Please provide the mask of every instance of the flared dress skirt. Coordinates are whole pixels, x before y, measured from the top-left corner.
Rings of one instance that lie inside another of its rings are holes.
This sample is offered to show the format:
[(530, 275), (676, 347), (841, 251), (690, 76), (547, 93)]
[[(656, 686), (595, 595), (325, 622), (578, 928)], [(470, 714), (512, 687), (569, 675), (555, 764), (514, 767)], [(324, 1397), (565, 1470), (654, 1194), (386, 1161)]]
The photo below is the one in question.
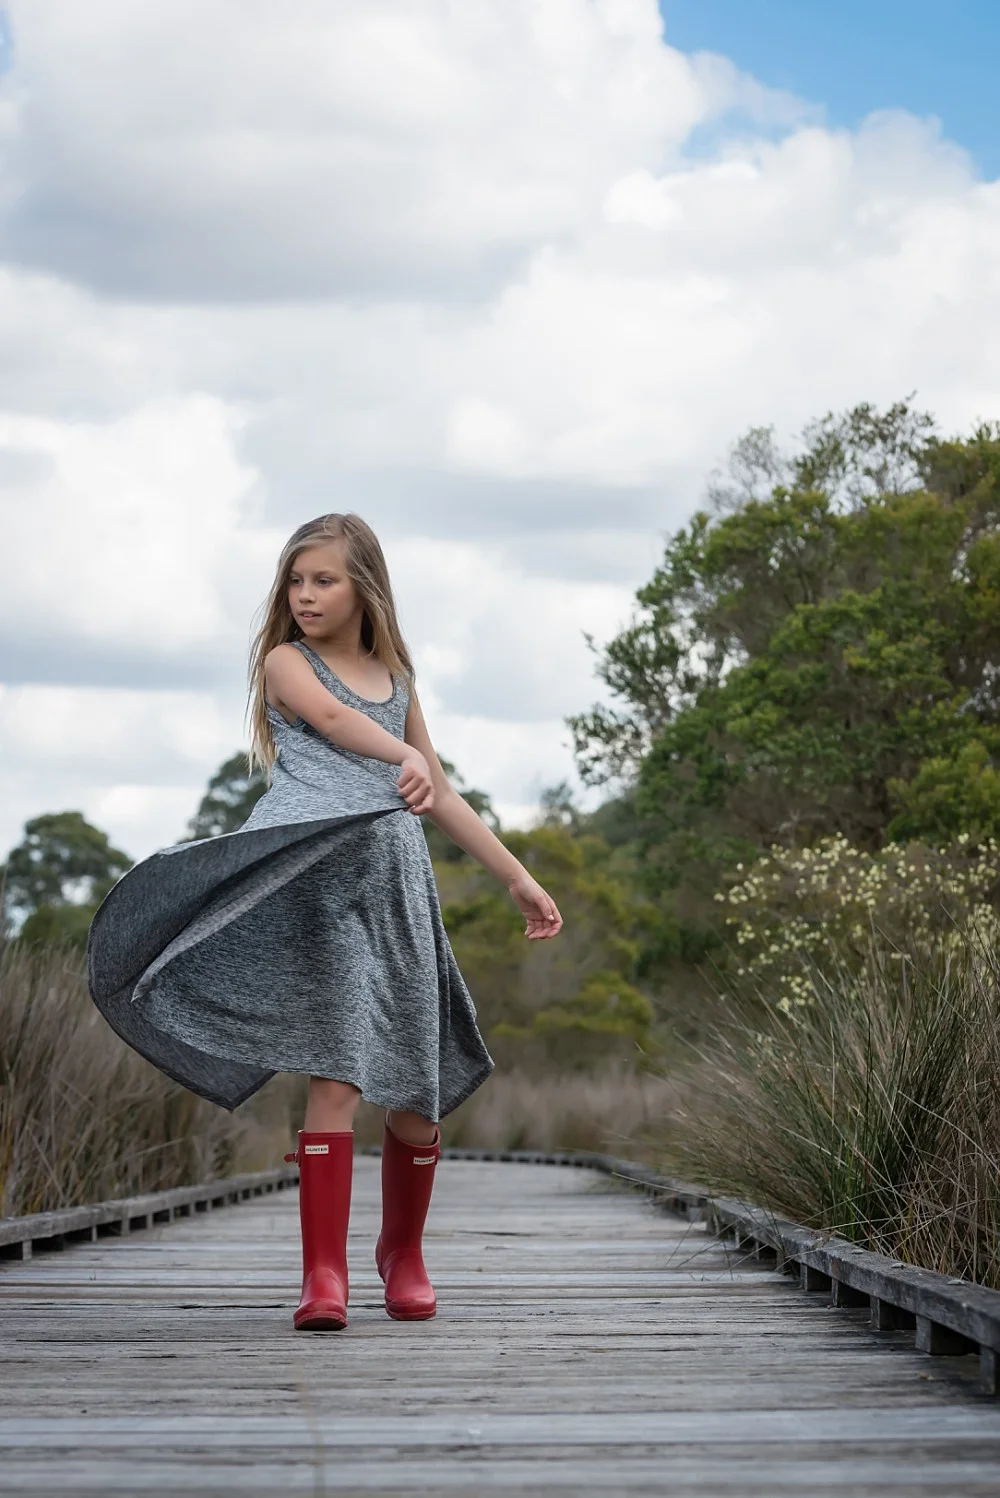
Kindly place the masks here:
[[(269, 707), (278, 753), (269, 788), (238, 832), (163, 849), (136, 865), (114, 886), (95, 915), (88, 938), (88, 972), (91, 997), (119, 1035), (174, 1080), (229, 1110), (246, 1100), (276, 1072), (297, 1072), (349, 1082), (373, 1104), (438, 1120), (453, 1110), (487, 1078), (494, 1066), (477, 1025), (475, 1009), (446, 935), (424, 831), (397, 788), (399, 768), (340, 749), (300, 719), (293, 724)], [(304, 642), (295, 642), (326, 689), (402, 740), (410, 694), (399, 678), (386, 702), (364, 700), (347, 687)]]

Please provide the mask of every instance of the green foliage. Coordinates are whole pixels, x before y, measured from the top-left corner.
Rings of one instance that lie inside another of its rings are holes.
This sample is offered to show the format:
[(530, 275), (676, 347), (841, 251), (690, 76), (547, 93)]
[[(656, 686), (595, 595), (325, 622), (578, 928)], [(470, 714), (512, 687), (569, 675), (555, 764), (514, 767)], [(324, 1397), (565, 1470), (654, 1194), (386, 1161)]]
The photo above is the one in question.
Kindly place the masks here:
[(87, 904), (42, 905), (30, 914), (23, 923), (18, 934), (18, 939), (25, 944), (60, 944), (72, 949), (82, 950), (86, 948), (90, 924), (97, 906), (88, 902)]
[(107, 835), (87, 822), (79, 811), (40, 815), (25, 823), (23, 839), (9, 854), (6, 866), (5, 901), (7, 908), (31, 914), (45, 907), (56, 907), (74, 904), (96, 907), (113, 885), (133, 864), (128, 855), (111, 846)]
[(995, 663), (1000, 655), (1000, 427), (983, 427), (967, 440), (943, 442), (932, 435), (930, 419), (903, 402), (882, 414), (868, 406), (812, 424), (798, 456), (784, 458), (761, 428), (737, 445), (728, 486), (715, 484), (712, 506), (671, 537), (652, 580), (638, 592), (634, 621), (604, 649), (598, 670), (617, 704), (570, 719), (581, 773), (594, 782), (623, 779), (634, 801), (646, 888), (661, 902), (663, 929), (683, 930), (686, 947), (712, 951), (711, 897), (723, 873), (772, 845), (801, 846), (834, 836), (871, 851), (892, 839), (951, 842), (962, 833), (987, 839), (1000, 829), (1000, 710)]
[(954, 756), (931, 757), (923, 763), (910, 781), (891, 781), (888, 786), (897, 810), (888, 828), (889, 836), (898, 842), (922, 837), (936, 843), (947, 843), (965, 835), (977, 845), (1000, 838), (1000, 770), (992, 763), (986, 741), (974, 739), (962, 746)]
[(651, 1001), (618, 973), (600, 970), (589, 975), (575, 995), (563, 1003), (538, 1010), (528, 1025), (517, 1026), (503, 1021), (494, 1028), (494, 1035), (521, 1039), (577, 1036), (627, 1038), (642, 1052), (648, 1047), (655, 1012)]
[(237, 752), (224, 762), (210, 779), (207, 790), (189, 824), (187, 834), (183, 842), (215, 837), (238, 830), (249, 817), (255, 804), (266, 791), (268, 784), (267, 778), (259, 768), (251, 770), (248, 757), (244, 752)]
[(472, 861), (436, 865), (445, 922), (458, 961), (473, 994), (481, 1024), (491, 1044), (500, 1046), (505, 1057), (519, 1064), (587, 1066), (619, 1056), (639, 1061), (651, 1049), (655, 1014), (650, 997), (639, 990), (636, 963), (644, 935), (655, 912), (635, 889), (616, 853), (602, 838), (575, 832), (562, 821), (566, 807), (550, 810), (551, 820), (529, 831), (505, 831), (502, 839), (556, 900), (566, 923), (557, 941), (526, 942), (523, 919), (505, 891)]

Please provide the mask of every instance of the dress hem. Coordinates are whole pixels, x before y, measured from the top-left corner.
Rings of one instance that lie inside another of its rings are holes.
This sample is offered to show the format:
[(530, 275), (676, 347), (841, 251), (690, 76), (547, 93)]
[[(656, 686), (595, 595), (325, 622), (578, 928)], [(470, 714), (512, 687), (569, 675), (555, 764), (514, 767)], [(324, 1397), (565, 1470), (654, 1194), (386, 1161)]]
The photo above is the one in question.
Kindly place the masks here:
[(202, 1051), (202, 1056), (223, 1062), (234, 1061), (243, 1066), (260, 1066), (261, 1080), (256, 1081), (235, 1100), (225, 1100), (219, 1095), (192, 1088), (179, 1077), (166, 1072), (197, 1095), (231, 1113), (246, 1102), (263, 1086), (277, 1075), (316, 1076), (324, 1080), (338, 1081), (355, 1088), (361, 1095), (361, 1099), (372, 1106), (397, 1111), (415, 1112), (433, 1122), (437, 1123), (454, 1111), (474, 1093), (495, 1071), (495, 1064), (490, 1057), (455, 1094), (449, 1094), (446, 1105), (439, 1107), (436, 1118), (409, 1103), (393, 1100), (383, 1093), (370, 1089), (351, 1075), (329, 1076), (308, 1066), (292, 1066), (284, 1064), (260, 1063), (255, 1059), (248, 1059), (214, 1052)]

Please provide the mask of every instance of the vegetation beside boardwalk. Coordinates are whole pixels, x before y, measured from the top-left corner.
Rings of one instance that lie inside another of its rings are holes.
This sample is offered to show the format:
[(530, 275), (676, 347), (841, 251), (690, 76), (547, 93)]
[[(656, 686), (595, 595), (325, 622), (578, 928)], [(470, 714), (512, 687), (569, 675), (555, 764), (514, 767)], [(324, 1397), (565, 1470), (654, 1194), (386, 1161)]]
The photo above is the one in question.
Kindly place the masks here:
[[(500, 833), (556, 898), (567, 920), (559, 943), (524, 944), (516, 911), (476, 866), (428, 825), (447, 926), (501, 1069), (447, 1124), (446, 1141), (472, 1145), (603, 1148), (642, 1153), (670, 1169), (945, 1273), (1000, 1283), (1000, 1056), (996, 950), (1000, 873), (1000, 427), (945, 441), (907, 401), (881, 412), (867, 406), (813, 423), (790, 454), (759, 428), (734, 445), (728, 472), (714, 477), (704, 509), (671, 537), (626, 629), (595, 653), (609, 701), (570, 719), (580, 770), (605, 796), (597, 811), (582, 812), (564, 786), (547, 791), (535, 828)], [(95, 900), (125, 859), (75, 813), (34, 820), (8, 862), (9, 883), (25, 921), (14, 962), (22, 983), (58, 949), (68, 973)], [(203, 1165), (256, 1148), (269, 1127), (286, 1133), (297, 1095), (294, 1082), (272, 1088), (233, 1121), (175, 1115), (164, 1163), (192, 1148)], [(236, 755), (215, 775), (188, 834), (208, 837), (240, 825), (263, 786)], [(483, 817), (493, 817), (487, 796), (457, 783)], [(358, 1130), (374, 1139), (379, 1122), (364, 1113)]]

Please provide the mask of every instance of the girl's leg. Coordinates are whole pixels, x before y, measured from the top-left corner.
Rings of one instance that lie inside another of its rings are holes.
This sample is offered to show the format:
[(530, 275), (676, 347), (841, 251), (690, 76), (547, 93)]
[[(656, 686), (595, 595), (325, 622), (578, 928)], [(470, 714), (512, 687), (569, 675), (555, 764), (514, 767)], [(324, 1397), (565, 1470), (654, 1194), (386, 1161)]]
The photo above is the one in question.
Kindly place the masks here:
[(312, 1076), (309, 1081), (304, 1127), (304, 1131), (347, 1132), (352, 1131), (354, 1116), (361, 1098), (361, 1092), (351, 1085), (339, 1081)]
[(432, 1193), (435, 1170), (440, 1151), (440, 1135), (436, 1124), (416, 1113), (396, 1109), (386, 1115), (382, 1154), (382, 1228), (376, 1248), (376, 1265), (385, 1284), (385, 1303), (388, 1314), (396, 1320), (423, 1320), (435, 1316), (436, 1299), (422, 1260), (422, 1235)]

